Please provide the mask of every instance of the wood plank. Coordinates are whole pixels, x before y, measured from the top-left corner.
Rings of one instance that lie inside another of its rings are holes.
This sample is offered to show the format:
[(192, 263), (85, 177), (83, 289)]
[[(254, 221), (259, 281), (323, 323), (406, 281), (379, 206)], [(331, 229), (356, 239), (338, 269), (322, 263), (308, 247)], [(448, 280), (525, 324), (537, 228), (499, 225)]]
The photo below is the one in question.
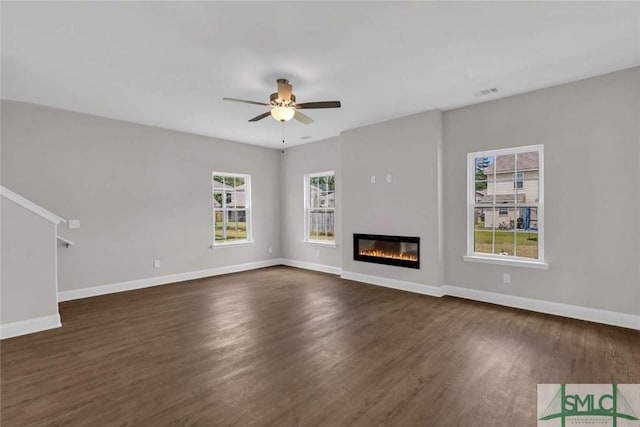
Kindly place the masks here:
[(449, 297), (436, 298), (343, 280), (327, 274), (280, 266), (61, 303), (62, 328), (6, 340), (1, 344), (2, 392), (0, 420), (3, 426), (69, 425), (80, 426), (113, 425), (364, 425), (512, 426), (535, 425), (537, 383), (640, 383), (640, 332)]

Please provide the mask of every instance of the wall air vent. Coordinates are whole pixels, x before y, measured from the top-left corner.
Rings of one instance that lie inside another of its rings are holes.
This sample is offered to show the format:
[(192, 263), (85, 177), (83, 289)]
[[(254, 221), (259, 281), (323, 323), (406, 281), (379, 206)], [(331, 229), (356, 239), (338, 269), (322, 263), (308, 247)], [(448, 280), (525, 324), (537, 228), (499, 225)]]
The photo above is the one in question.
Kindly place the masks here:
[(473, 96), (485, 96), (494, 94), (498, 92), (498, 89), (496, 88), (492, 88), (488, 89), (482, 90), (473, 94), (475, 95)]

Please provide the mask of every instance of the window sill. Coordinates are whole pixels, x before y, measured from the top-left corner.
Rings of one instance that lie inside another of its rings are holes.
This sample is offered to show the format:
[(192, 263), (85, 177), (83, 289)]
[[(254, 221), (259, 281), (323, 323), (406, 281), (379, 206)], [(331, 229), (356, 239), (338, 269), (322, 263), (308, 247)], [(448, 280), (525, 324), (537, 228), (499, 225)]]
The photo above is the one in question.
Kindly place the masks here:
[(334, 240), (334, 242), (313, 241), (309, 240), (305, 240), (302, 242), (306, 245), (314, 246), (331, 247), (337, 247), (337, 245)]
[(500, 258), (487, 256), (471, 255), (473, 256), (463, 256), (464, 261), (470, 262), (490, 264), (507, 266), (528, 268), (545, 270), (549, 270), (550, 265), (546, 262), (537, 261), (531, 261), (520, 259), (512, 259)]
[(235, 247), (249, 246), (253, 246), (255, 242), (253, 241), (243, 241), (239, 242), (217, 243), (211, 244), (210, 249), (222, 248)]

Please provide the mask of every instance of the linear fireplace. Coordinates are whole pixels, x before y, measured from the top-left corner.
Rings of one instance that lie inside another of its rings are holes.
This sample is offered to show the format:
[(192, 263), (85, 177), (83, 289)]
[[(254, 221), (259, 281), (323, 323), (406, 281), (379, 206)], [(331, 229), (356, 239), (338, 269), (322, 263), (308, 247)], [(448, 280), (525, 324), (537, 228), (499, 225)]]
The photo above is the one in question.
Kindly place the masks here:
[(364, 234), (353, 234), (353, 242), (354, 260), (391, 265), (420, 269), (420, 237), (395, 236)]

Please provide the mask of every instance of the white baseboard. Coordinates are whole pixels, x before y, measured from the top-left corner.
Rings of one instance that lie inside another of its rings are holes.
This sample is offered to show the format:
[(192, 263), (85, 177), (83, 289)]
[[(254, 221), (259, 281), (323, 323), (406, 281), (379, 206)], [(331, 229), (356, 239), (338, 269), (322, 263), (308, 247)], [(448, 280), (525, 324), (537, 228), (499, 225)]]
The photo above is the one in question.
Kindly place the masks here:
[(66, 301), (138, 289), (190, 280), (244, 271), (273, 266), (282, 264), (282, 259), (276, 258), (267, 260), (208, 269), (191, 272), (174, 274), (122, 282), (98, 286), (73, 290), (58, 292), (58, 301)]
[(593, 308), (515, 296), (446, 285), (442, 286), (434, 286), (351, 272), (343, 271), (341, 277), (346, 279), (437, 297), (446, 296), (446, 295), (505, 306), (571, 318), (633, 329), (640, 330), (640, 316), (631, 314), (610, 311)]
[(516, 308), (582, 320), (640, 330), (640, 316), (630, 314), (572, 305), (528, 298), (452, 286), (444, 285), (442, 294), (462, 298)]
[(442, 296), (442, 291), (441, 287), (405, 281), (370, 275), (346, 271), (342, 271), (341, 278), (390, 288), (407, 291), (420, 294), (438, 297)]
[(640, 316), (631, 314), (610, 311), (593, 308), (515, 296), (446, 285), (442, 286), (435, 286), (402, 281), (393, 279), (351, 272), (343, 271), (341, 277), (345, 279), (357, 281), (437, 297), (446, 296), (446, 295), (505, 306), (571, 318), (633, 329), (640, 330)]
[(341, 275), (342, 270), (338, 267), (312, 263), (290, 259), (281, 259), (282, 265), (311, 270), (323, 272), (336, 275)]
[(20, 321), (8, 323), (0, 325), (0, 340), (42, 331), (59, 327), (61, 327), (60, 317), (59, 314), (52, 315)]
[[(209, 269), (185, 273), (174, 274), (67, 291), (58, 292), (58, 301), (64, 301), (138, 289), (189, 280), (279, 265), (283, 265), (338, 275), (345, 279), (436, 297), (441, 297), (446, 295), (549, 314), (640, 330), (640, 316), (636, 315), (522, 297), (447, 285), (441, 286), (429, 285), (346, 271), (342, 271), (339, 267), (323, 265), (289, 259), (276, 258), (268, 260)], [(59, 316), (50, 316), (56, 319), (41, 318), (1, 325), (0, 338), (6, 338), (61, 326)]]

